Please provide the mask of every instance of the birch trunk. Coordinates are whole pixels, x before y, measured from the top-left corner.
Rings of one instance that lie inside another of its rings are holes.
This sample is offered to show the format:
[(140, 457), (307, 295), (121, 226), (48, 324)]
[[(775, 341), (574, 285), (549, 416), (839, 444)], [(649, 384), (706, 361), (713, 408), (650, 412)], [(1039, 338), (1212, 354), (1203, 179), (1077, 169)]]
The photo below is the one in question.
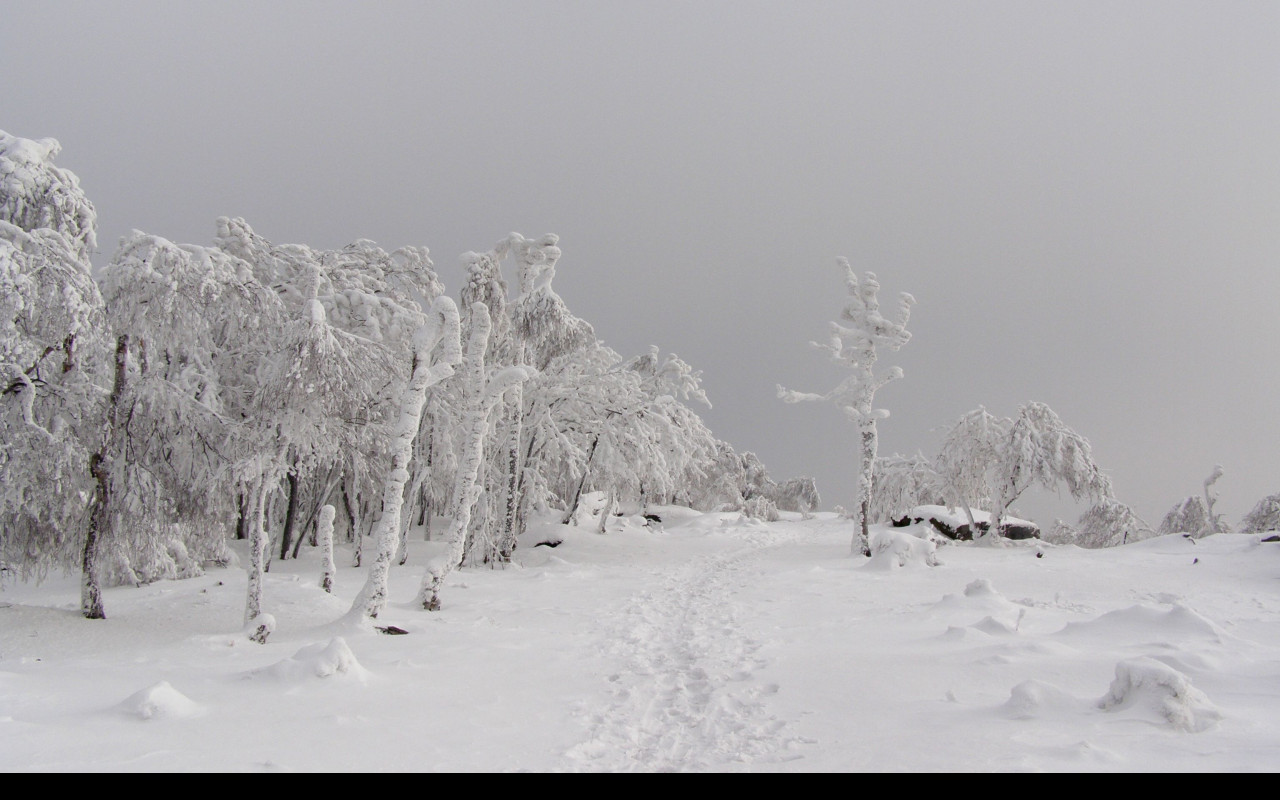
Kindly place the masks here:
[(439, 593), (445, 579), (461, 562), (465, 552), (466, 538), (473, 508), (481, 493), (478, 479), (490, 414), (502, 395), (515, 384), (530, 377), (532, 372), (529, 368), (515, 366), (506, 368), (485, 382), (484, 354), (491, 327), (487, 307), (478, 301), (471, 306), (471, 330), (467, 343), (466, 374), (474, 389), (470, 408), (466, 410), (463, 428), (463, 446), (454, 488), (455, 512), (446, 535), (446, 553), (429, 564), (417, 600), (425, 610), (438, 610), (440, 606)]
[(520, 450), (523, 397), (522, 385), (517, 384), (509, 391), (507, 399), (510, 411), (506, 459), (506, 483), (505, 506), (498, 550), (498, 560), (503, 563), (509, 563), (517, 545), (518, 525), (518, 511), (520, 503), (520, 479), (521, 475)]
[(333, 581), (336, 574), (336, 565), (334, 559), (333, 533), (336, 511), (333, 505), (324, 505), (321, 510), (318, 522), (317, 538), (319, 546), (322, 552), (323, 565), (320, 586), (327, 593), (332, 593)]
[(98, 572), (101, 540), (110, 526), (111, 466), (118, 436), (118, 412), (123, 394), (127, 387), (127, 363), (129, 348), (129, 336), (123, 333), (117, 340), (113, 386), (108, 405), (107, 417), (99, 450), (90, 459), (90, 471), (96, 481), (93, 508), (88, 527), (82, 560), (81, 599), (82, 614), (88, 619), (105, 619)]
[[(434, 308), (439, 316), (433, 320), (434, 325), (424, 325), (414, 334), (413, 359), (410, 377), (401, 400), (399, 416), (393, 441), (392, 467), (384, 488), (382, 511), (373, 536), (378, 550), (364, 586), (353, 604), (351, 614), (359, 613), (368, 619), (376, 618), (385, 606), (390, 567), (396, 553), (405, 485), (409, 478), (408, 468), (429, 389), (452, 375), (460, 357), (457, 344), (458, 316), (451, 300), (447, 301), (449, 314), (439, 298)], [(442, 339), (446, 340), (444, 350), (437, 362), (428, 366), (431, 353)]]
[(247, 625), (262, 614), (262, 589), (268, 546), (268, 538), (265, 525), (265, 509), (268, 490), (265, 474), (260, 480), (255, 496), (253, 517), (250, 526), (250, 565), (248, 571), (245, 620)]

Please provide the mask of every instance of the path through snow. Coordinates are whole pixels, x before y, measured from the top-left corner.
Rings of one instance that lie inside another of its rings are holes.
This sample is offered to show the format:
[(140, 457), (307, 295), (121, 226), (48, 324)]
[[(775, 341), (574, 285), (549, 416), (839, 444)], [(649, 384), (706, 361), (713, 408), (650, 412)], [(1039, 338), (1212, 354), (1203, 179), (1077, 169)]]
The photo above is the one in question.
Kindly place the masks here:
[(727, 551), (697, 557), (670, 573), (652, 571), (654, 587), (631, 596), (619, 614), (610, 614), (600, 628), (600, 649), (620, 662), (621, 668), (608, 674), (611, 702), (607, 707), (588, 711), (590, 737), (567, 752), (567, 769), (614, 771), (694, 771), (744, 769), (755, 763), (775, 763), (804, 757), (797, 749), (803, 741), (788, 732), (787, 723), (770, 713), (767, 702), (779, 686), (761, 681), (756, 674), (765, 664), (759, 653), (762, 643), (745, 622), (738, 594), (757, 595), (766, 590), (753, 563), (771, 550), (795, 538), (794, 526), (767, 527), (746, 521), (739, 525), (727, 520), (744, 545)]

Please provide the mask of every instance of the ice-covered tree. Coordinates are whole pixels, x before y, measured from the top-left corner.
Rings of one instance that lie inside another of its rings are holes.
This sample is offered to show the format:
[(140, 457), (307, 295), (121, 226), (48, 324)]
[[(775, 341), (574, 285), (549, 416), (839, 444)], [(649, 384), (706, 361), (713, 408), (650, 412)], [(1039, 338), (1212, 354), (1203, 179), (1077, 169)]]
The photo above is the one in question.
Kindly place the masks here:
[(233, 497), (240, 462), (261, 458), (245, 418), (251, 406), (247, 400), (281, 317), (278, 297), (255, 279), (248, 263), (217, 249), (178, 244), (136, 231), (123, 239), (113, 261), (103, 270), (102, 285), (116, 342), (116, 366), (100, 469), (98, 513), (104, 515), (102, 527), (91, 522), (91, 533), (110, 534), (118, 558), (128, 559), (116, 567), (142, 579), (167, 574), (175, 522), (187, 536), (177, 542), (203, 559), (222, 557), (224, 527), (235, 512)]
[(874, 523), (882, 523), (896, 518), (918, 505), (933, 504), (945, 504), (939, 478), (932, 462), (921, 454), (909, 457), (896, 454), (877, 459), (874, 478), (874, 488), (869, 519)]
[(1091, 447), (1088, 441), (1071, 429), (1044, 403), (1034, 402), (1022, 406), (1003, 443), (995, 467), (994, 506), (988, 534), (997, 537), (1002, 536), (1003, 523), (1010, 505), (1030, 486), (1039, 485), (1046, 489), (1065, 487), (1073, 498), (1100, 501), (1112, 498), (1111, 482), (1092, 460)]
[(992, 415), (982, 406), (964, 415), (951, 427), (945, 436), (934, 464), (944, 504), (953, 508), (958, 507), (964, 511), (971, 531), (979, 529), (971, 511), (973, 507), (985, 507), (991, 502), (994, 494), (991, 485), (994, 478), (992, 474), (1008, 441), (1012, 420)]
[(400, 515), (409, 474), (408, 468), (427, 395), (431, 388), (452, 375), (461, 358), (458, 312), (452, 300), (446, 297), (436, 298), (427, 322), (415, 334), (411, 350), (411, 364), (408, 379), (403, 389), (397, 421), (393, 430), (391, 464), (383, 495), (382, 515), (375, 530), (375, 539), (378, 549), (365, 585), (355, 601), (351, 612), (375, 619), (385, 606), (390, 566), (396, 552), (400, 530)]
[(84, 530), (82, 519), (92, 477), (89, 470), (90, 452), (95, 449), (105, 399), (93, 380), (104, 351), (103, 303), (86, 265), (79, 263), (68, 238), (48, 228), (29, 233), (0, 220), (0, 524), (0, 526), (0, 559), (24, 574), (40, 576), (51, 567), (70, 567), (82, 555)]
[(1243, 519), (1240, 526), (1240, 533), (1259, 533), (1280, 530), (1280, 492), (1266, 497), (1259, 501), (1251, 511)]
[(484, 455), (484, 441), (492, 411), (506, 391), (515, 383), (529, 379), (534, 373), (530, 368), (519, 366), (506, 367), (490, 375), (486, 369), (485, 358), (491, 326), (487, 308), (482, 302), (471, 305), (463, 375), (470, 389), (461, 428), (462, 449), (455, 480), (453, 517), (446, 536), (446, 549), (444, 554), (433, 559), (428, 565), (419, 592), (418, 601), (427, 611), (440, 609), (439, 594), (445, 579), (462, 561), (471, 514), (482, 488), (478, 483), (478, 475)]
[(1085, 511), (1079, 519), (1070, 542), (1079, 546), (1089, 548), (1112, 547), (1144, 540), (1156, 535), (1155, 531), (1127, 505), (1110, 499), (1104, 499)]
[(785, 480), (778, 488), (775, 498), (776, 507), (780, 510), (800, 513), (807, 518), (822, 502), (814, 479), (805, 475)]
[(1200, 537), (1216, 533), (1227, 533), (1230, 529), (1220, 515), (1212, 513), (1218, 496), (1212, 486), (1225, 474), (1221, 465), (1215, 465), (1214, 469), (1205, 480), (1203, 497), (1191, 495), (1173, 507), (1164, 517), (1158, 529), (1158, 534), (1165, 535), (1179, 533)]
[(69, 241), (72, 259), (77, 263), (87, 265), (91, 254), (96, 245), (96, 211), (80, 186), (78, 176), (53, 164), (54, 159), (61, 151), (61, 144), (55, 139), (29, 140), (0, 131), (0, 219), (28, 232), (44, 229), (58, 232)]
[(1204, 529), (1200, 531), (1200, 535), (1222, 532), (1229, 532), (1229, 527), (1220, 514), (1214, 514), (1214, 508), (1219, 496), (1217, 491), (1212, 487), (1225, 474), (1222, 465), (1215, 465), (1214, 469), (1204, 481), (1204, 490), (1206, 501), (1206, 514), (1208, 523)]
[[(277, 292), (293, 325), (295, 346), (276, 357), (271, 374), (284, 379), (292, 372), (330, 370), (332, 380), (338, 380), (344, 363), (359, 365), (358, 381), (339, 381), (341, 388), (318, 393), (297, 392), (276, 406), (291, 424), (279, 427), (276, 444), (288, 442), (270, 467), (275, 483), (286, 482), (288, 501), (280, 538), (282, 558), (294, 537), (295, 519), (314, 520), (331, 493), (340, 491), (358, 566), (363, 534), (370, 532), (378, 514), (377, 498), (381, 493), (389, 460), (382, 458), (397, 399), (394, 388), (403, 382), (402, 365), (410, 363), (409, 343), (423, 319), (420, 302), (431, 303), (444, 292), (425, 247), (404, 247), (388, 252), (364, 238), (338, 250), (320, 250), (297, 244), (274, 244), (257, 233), (241, 218), (219, 218), (216, 247), (249, 263), (257, 279)], [(306, 358), (307, 347), (325, 347), (331, 358)], [(319, 319), (310, 304), (318, 302), (324, 314)], [(306, 496), (306, 510), (299, 510), (300, 495)]]
[(859, 442), (856, 450), (858, 473), (851, 552), (871, 556), (867, 532), (872, 495), (874, 466), (878, 447), (877, 421), (888, 416), (888, 410), (873, 407), (875, 394), (888, 383), (902, 377), (902, 369), (895, 367), (878, 373), (875, 368), (881, 350), (897, 351), (910, 340), (911, 335), (906, 328), (914, 298), (906, 292), (900, 294), (896, 321), (881, 315), (878, 297), (880, 285), (874, 273), (866, 272), (860, 280), (846, 259), (842, 258), (837, 262), (844, 272), (848, 298), (839, 321), (830, 323), (827, 342), (811, 344), (827, 353), (832, 360), (852, 372), (836, 388), (825, 394), (802, 393), (778, 387), (778, 397), (789, 403), (819, 400), (832, 402), (857, 426)]
[(82, 612), (93, 619), (104, 616), (97, 581), (96, 555), (91, 528), (85, 524), (97, 482), (107, 392), (99, 385), (111, 375), (105, 364), (107, 337), (103, 300), (91, 274), (89, 256), (95, 244), (96, 214), (74, 174), (52, 163), (61, 148), (55, 139), (29, 140), (0, 132), (0, 560), (25, 575), (42, 576), (49, 568), (79, 566), (84, 576)]
[(597, 342), (593, 326), (573, 314), (552, 286), (561, 252), (556, 235), (550, 234), (532, 242), (512, 233), (512, 243), (520, 262), (520, 294), (513, 306), (512, 313), (516, 334), (526, 349), (529, 360), (540, 371), (545, 370), (552, 360), (566, 354), (593, 346)]

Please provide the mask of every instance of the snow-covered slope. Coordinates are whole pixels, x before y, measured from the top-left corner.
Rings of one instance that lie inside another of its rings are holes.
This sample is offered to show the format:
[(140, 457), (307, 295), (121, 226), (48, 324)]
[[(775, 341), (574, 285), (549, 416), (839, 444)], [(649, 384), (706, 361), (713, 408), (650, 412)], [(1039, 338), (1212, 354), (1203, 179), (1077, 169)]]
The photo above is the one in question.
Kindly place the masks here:
[(603, 537), (591, 527), (560, 527), (558, 547), (533, 547), (552, 531), (533, 530), (508, 570), (461, 570), (448, 578), (442, 612), (420, 612), (411, 602), (427, 559), (440, 543), (415, 541), (407, 565), (392, 570), (390, 604), (377, 623), (402, 627), (409, 635), (387, 636), (342, 619), (365, 573), (341, 566), (333, 596), (319, 590), (320, 557), (308, 547), (298, 561), (274, 562), (266, 578), (264, 604), (278, 624), (268, 645), (252, 644), (240, 634), (246, 573), (240, 569), (211, 570), (201, 578), (107, 591), (108, 620), (81, 619), (74, 580), (7, 586), (0, 595), (0, 771), (158, 770), (713, 770), (752, 771), (1277, 770), (1280, 762), (1280, 545), (1257, 535), (1218, 535), (1195, 542), (1172, 536), (1099, 552), (1032, 542), (1010, 547), (940, 546), (931, 568), (901, 530), (882, 529), (875, 559), (848, 557), (849, 523), (830, 515), (765, 524), (729, 514), (672, 515), (658, 528), (618, 518)]

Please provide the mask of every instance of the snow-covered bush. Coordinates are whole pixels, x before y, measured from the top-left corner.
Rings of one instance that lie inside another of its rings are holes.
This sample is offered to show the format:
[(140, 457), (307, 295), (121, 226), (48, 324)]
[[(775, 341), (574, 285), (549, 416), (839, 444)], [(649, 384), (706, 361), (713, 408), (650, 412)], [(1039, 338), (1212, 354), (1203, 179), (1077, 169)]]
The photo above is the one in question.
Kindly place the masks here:
[(778, 509), (772, 500), (763, 496), (755, 496), (743, 502), (742, 513), (749, 518), (771, 522), (778, 521), (780, 517)]

